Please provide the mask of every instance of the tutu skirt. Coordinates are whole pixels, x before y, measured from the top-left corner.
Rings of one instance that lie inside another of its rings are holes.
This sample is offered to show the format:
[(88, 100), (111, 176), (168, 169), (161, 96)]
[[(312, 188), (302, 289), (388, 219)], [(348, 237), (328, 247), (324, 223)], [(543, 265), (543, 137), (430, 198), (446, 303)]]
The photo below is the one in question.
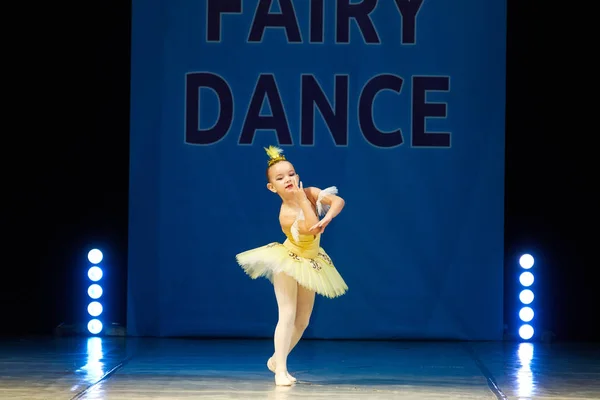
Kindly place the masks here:
[(246, 273), (253, 279), (264, 277), (273, 282), (273, 276), (279, 272), (283, 272), (296, 280), (300, 285), (321, 295), (330, 298), (334, 298), (342, 295), (349, 289), (328, 255), (318, 244), (308, 249), (297, 245), (287, 239), (283, 244), (276, 242), (237, 254), (236, 259), (238, 263)]

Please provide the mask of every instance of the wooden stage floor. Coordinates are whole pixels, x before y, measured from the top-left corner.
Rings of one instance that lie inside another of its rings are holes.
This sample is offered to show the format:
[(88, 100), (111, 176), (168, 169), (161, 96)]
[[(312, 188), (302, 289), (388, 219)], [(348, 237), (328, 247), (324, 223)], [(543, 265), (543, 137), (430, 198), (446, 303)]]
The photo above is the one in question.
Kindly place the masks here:
[(183, 339), (50, 337), (39, 338), (0, 339), (0, 399), (103, 399), (126, 400), (151, 399), (279, 399), (283, 400), (306, 399), (374, 399), (600, 399), (600, 344), (555, 344), (499, 342), (400, 342), (302, 341), (290, 356), (289, 371), (299, 379), (293, 387), (275, 387), (273, 375), (264, 365), (272, 350), (272, 342), (265, 340), (199, 340)]

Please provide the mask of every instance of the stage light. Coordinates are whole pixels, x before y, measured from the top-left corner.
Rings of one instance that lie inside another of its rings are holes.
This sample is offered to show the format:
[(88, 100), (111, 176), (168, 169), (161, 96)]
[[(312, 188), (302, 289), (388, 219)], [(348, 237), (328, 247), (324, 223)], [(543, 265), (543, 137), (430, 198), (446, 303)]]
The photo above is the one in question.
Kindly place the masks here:
[(100, 280), (103, 276), (103, 272), (102, 269), (97, 266), (94, 266), (88, 269), (88, 278), (93, 281), (96, 282)]
[(519, 316), (522, 321), (525, 322), (529, 322), (533, 319), (534, 315), (534, 310), (530, 307), (523, 307), (519, 312)]
[(532, 273), (528, 271), (526, 271), (521, 274), (519, 278), (520, 282), (524, 287), (528, 287), (532, 285), (534, 281), (534, 277)]
[(101, 332), (103, 328), (103, 326), (102, 322), (97, 319), (93, 319), (89, 321), (87, 326), (88, 330), (91, 334), (97, 334)]
[(525, 269), (530, 269), (534, 264), (534, 258), (529, 254), (525, 254), (520, 257), (519, 262), (520, 266)]
[(95, 300), (99, 299), (102, 295), (103, 294), (103, 290), (101, 286), (97, 284), (93, 284), (88, 287), (88, 294), (90, 298)]
[(528, 324), (523, 324), (519, 329), (519, 335), (522, 339), (527, 340), (531, 339), (532, 338), (534, 334), (534, 330), (532, 326)]
[(519, 312), (519, 318), (524, 324), (521, 325), (518, 332), (521, 339), (526, 340), (533, 338), (535, 332), (533, 326), (530, 324), (533, 320), (535, 315), (534, 310), (530, 305), (533, 303), (535, 297), (533, 292), (530, 287), (534, 284), (534, 274), (528, 270), (532, 268), (535, 262), (533, 256), (529, 254), (522, 254), (519, 259), (519, 264), (521, 268), (528, 271), (521, 272), (519, 276), (519, 282), (524, 289), (521, 290), (519, 294), (519, 299), (522, 304), (527, 306), (521, 308)]
[(102, 314), (103, 309), (102, 304), (97, 301), (94, 301), (88, 304), (88, 313), (93, 317), (97, 317)]
[(103, 257), (103, 255), (101, 251), (97, 249), (93, 249), (88, 252), (88, 259), (90, 263), (94, 264), (98, 264), (102, 261)]
[(88, 260), (92, 265), (88, 270), (87, 274), (90, 281), (95, 282), (88, 286), (87, 291), (89, 298), (93, 300), (88, 304), (87, 309), (88, 313), (92, 318), (88, 323), (87, 327), (89, 332), (93, 335), (99, 334), (103, 328), (102, 322), (98, 318), (103, 312), (103, 305), (98, 300), (103, 294), (103, 287), (98, 283), (103, 277), (103, 270), (99, 265), (103, 259), (103, 253), (98, 249), (94, 248), (87, 253)]
[(534, 295), (532, 291), (528, 289), (527, 289), (520, 291), (519, 298), (520, 300), (523, 304), (527, 305), (532, 303), (534, 299)]

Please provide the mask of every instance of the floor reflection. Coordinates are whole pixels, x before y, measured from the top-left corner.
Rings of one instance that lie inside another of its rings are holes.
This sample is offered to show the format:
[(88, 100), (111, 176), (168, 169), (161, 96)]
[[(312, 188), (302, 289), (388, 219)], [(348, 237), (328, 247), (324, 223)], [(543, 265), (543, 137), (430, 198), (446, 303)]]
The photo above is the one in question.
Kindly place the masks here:
[(84, 375), (84, 380), (88, 385), (92, 385), (100, 380), (105, 375), (105, 365), (103, 361), (104, 357), (102, 342), (102, 339), (98, 337), (92, 337), (87, 339), (86, 364), (76, 370), (76, 373)]
[(529, 398), (534, 395), (535, 387), (533, 373), (531, 369), (531, 364), (533, 359), (534, 347), (533, 343), (520, 343), (517, 350), (517, 355), (520, 363), (520, 367), (517, 371), (517, 392), (519, 398)]
[(596, 344), (487, 342), (471, 343), (479, 363), (461, 342), (364, 342), (342, 341), (302, 341), (290, 359), (291, 370), (300, 381), (292, 387), (275, 387), (273, 374), (265, 367), (265, 355), (272, 354), (272, 340), (195, 340), (150, 338), (68, 337), (62, 338), (17, 339), (0, 341), (0, 398), (39, 400), (55, 399), (132, 400), (144, 399), (169, 400), (198, 398), (221, 399), (268, 399), (383, 400), (400, 398), (426, 400), (475, 400), (494, 396), (489, 385), (491, 377), (501, 394), (510, 399), (600, 399), (600, 346)]

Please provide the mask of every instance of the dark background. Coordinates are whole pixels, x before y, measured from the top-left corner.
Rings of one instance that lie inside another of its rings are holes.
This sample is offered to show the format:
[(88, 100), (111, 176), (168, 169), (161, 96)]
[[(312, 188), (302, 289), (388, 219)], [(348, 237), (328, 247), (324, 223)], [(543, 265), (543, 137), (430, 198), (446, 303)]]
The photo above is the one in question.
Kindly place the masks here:
[[(92, 247), (99, 247), (105, 254), (104, 310), (111, 321), (126, 324), (127, 237), (129, 130), (129, 88), (130, 2), (99, 2), (71, 19), (62, 14), (27, 44), (38, 50), (29, 64), (18, 59), (12, 64), (30, 72), (21, 89), (16, 82), (6, 82), (17, 86), (11, 103), (25, 110), (15, 123), (15, 140), (4, 140), (4, 222), (5, 234), (0, 292), (1, 335), (49, 335), (60, 322), (86, 322), (86, 253)], [(552, 331), (558, 340), (599, 340), (600, 332), (595, 328), (597, 311), (597, 258), (591, 254), (597, 235), (597, 199), (593, 143), (597, 135), (592, 106), (586, 106), (586, 97), (595, 95), (584, 88), (592, 86), (591, 63), (585, 60), (588, 26), (582, 20), (564, 24), (565, 9), (550, 8), (547, 3), (508, 0), (505, 217), (505, 323), (516, 333), (518, 305), (518, 256), (525, 251), (534, 255), (536, 332)]]

